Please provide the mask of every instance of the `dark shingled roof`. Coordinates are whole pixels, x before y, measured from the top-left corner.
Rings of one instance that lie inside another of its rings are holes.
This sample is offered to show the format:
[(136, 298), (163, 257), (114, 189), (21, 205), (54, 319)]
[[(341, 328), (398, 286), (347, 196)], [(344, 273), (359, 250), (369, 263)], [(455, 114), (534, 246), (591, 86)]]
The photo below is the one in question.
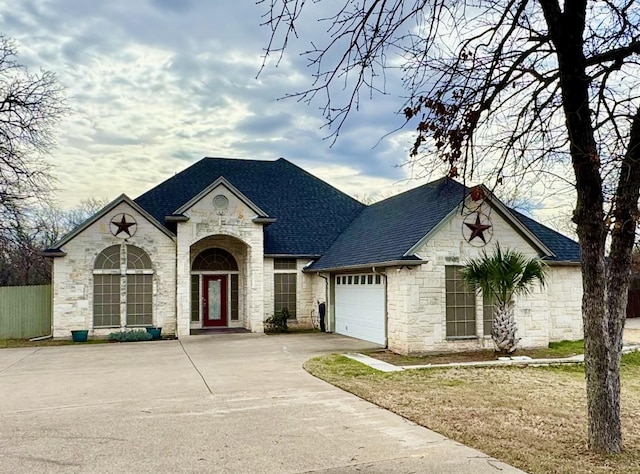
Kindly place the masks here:
[[(349, 267), (364, 266), (412, 258), (402, 256), (431, 231), (452, 211), (460, 204), (470, 189), (451, 179), (443, 178), (372, 205), (363, 210), (347, 229), (343, 232), (322, 257), (311, 266), (310, 270), (322, 270)], [(577, 243), (523, 215), (511, 209), (512, 215), (540, 239), (558, 257), (546, 259), (550, 261), (560, 261), (579, 262), (579, 247)]]
[(329, 249), (310, 269), (316, 270), (363, 265), (400, 260), (406, 252), (448, 215), (465, 197), (465, 186), (450, 179), (445, 178), (416, 188), (374, 204), (364, 209), (348, 228), (338, 238)]
[(321, 180), (282, 158), (275, 161), (266, 161), (218, 158), (205, 158), (135, 199), (137, 203), (160, 222), (165, 224), (165, 217), (170, 215), (220, 177), (226, 179), (256, 205), (277, 221), (265, 228), (265, 254), (302, 255), (322, 255), (365, 206)]
[(576, 263), (580, 262), (580, 248), (578, 243), (559, 233), (522, 214), (515, 210), (511, 210), (512, 214), (518, 219), (547, 246), (551, 250), (556, 254), (556, 257), (548, 257), (544, 259), (551, 262), (556, 261), (572, 262)]
[[(170, 215), (220, 177), (224, 178), (277, 222), (265, 227), (265, 255), (322, 255), (309, 269), (314, 270), (362, 266), (400, 260), (416, 260), (411, 256), (402, 256), (458, 206), (469, 190), (452, 179), (444, 178), (408, 191), (367, 207), (286, 160), (266, 161), (217, 158), (205, 158), (137, 198), (135, 202), (168, 228), (175, 224), (165, 224), (165, 217)], [(580, 251), (577, 243), (516, 211), (510, 210), (513, 217), (517, 219), (557, 255), (548, 261), (580, 262)]]

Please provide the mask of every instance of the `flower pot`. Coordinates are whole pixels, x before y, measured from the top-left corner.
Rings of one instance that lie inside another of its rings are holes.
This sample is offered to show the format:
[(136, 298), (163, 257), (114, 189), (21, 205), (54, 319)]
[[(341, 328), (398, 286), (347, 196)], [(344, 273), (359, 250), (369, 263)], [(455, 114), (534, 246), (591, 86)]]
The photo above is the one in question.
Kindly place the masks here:
[(155, 340), (160, 339), (161, 332), (162, 328), (160, 327), (146, 327), (147, 332), (151, 334), (154, 341)]
[(72, 330), (71, 333), (73, 342), (86, 342), (88, 337), (88, 330)]

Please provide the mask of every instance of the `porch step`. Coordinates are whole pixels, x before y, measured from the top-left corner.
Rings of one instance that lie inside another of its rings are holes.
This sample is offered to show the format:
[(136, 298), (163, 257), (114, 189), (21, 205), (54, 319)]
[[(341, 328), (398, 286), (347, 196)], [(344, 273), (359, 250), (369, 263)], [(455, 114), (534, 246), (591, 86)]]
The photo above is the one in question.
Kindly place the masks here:
[(232, 328), (222, 327), (220, 328), (215, 328), (195, 329), (191, 329), (191, 335), (202, 335), (222, 333), (250, 333), (252, 332), (244, 328)]

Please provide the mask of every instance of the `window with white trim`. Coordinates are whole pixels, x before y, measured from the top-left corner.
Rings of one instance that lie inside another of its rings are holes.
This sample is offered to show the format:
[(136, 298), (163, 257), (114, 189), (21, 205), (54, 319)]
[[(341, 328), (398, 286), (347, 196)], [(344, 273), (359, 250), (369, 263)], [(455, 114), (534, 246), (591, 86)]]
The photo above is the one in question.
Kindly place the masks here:
[(151, 260), (145, 251), (132, 245), (123, 244), (109, 247), (102, 251), (96, 258), (94, 266), (93, 305), (93, 327), (147, 326), (153, 324), (153, 270)]
[(495, 299), (491, 296), (487, 295), (483, 295), (483, 332), (484, 336), (491, 336), (493, 326), (495, 306)]
[(296, 259), (278, 258), (274, 258), (274, 313), (282, 311), (285, 307), (288, 310), (290, 319), (296, 319), (297, 276), (297, 263)]
[(446, 308), (446, 336), (449, 338), (463, 338), (476, 337), (477, 333), (476, 328), (476, 297), (475, 292), (467, 287), (461, 277), (460, 271), (461, 267), (455, 266), (445, 266)]

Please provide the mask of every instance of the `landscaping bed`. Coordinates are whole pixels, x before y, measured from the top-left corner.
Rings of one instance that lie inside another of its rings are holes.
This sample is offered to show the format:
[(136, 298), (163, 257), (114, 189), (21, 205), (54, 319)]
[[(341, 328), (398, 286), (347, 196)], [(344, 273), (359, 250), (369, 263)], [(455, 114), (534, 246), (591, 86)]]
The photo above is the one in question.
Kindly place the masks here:
[[(471, 362), (482, 362), (496, 360), (504, 355), (491, 350), (485, 350), (469, 351), (453, 353), (432, 353), (414, 356), (406, 356), (394, 353), (388, 350), (376, 350), (365, 352), (368, 356), (399, 366), (437, 364)], [(535, 359), (554, 358), (564, 358), (573, 356), (584, 353), (584, 345), (583, 341), (562, 341), (558, 342), (550, 343), (548, 348), (532, 349), (520, 349), (513, 353), (512, 356), (527, 356)]]

